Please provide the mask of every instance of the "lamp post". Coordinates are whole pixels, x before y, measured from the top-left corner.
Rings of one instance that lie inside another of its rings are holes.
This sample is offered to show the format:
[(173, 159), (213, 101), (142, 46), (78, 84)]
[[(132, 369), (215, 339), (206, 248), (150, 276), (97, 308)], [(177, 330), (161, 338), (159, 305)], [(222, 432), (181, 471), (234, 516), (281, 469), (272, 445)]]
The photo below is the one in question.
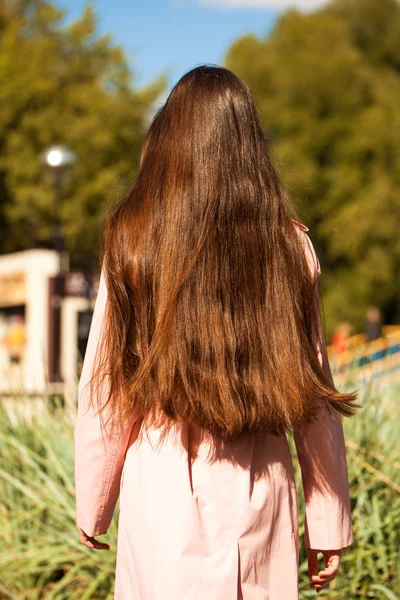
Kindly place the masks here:
[(61, 307), (65, 278), (69, 269), (69, 257), (65, 249), (60, 212), (63, 186), (70, 169), (76, 161), (76, 156), (73, 151), (63, 146), (52, 146), (42, 153), (41, 158), (47, 171), (54, 193), (55, 204), (54, 209), (53, 242), (53, 248), (57, 251), (59, 262), (58, 272), (55, 277), (50, 279), (49, 300), (49, 312), (48, 375), (49, 381), (56, 384), (62, 382), (60, 367)]

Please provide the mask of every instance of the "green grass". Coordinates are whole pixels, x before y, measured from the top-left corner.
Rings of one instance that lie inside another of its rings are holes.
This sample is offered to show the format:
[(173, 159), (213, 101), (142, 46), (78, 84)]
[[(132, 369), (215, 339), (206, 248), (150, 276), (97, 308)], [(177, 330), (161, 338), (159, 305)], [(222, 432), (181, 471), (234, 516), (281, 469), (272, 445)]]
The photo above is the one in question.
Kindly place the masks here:
[[(329, 590), (319, 594), (326, 597), (339, 599), (377, 599), (400, 600), (400, 402), (400, 383), (394, 382), (390, 385), (364, 386), (360, 391), (360, 402), (363, 406), (353, 418), (344, 420), (355, 543), (349, 548), (344, 550), (340, 574)], [(315, 597), (315, 593), (307, 588), (305, 551), (302, 547), (301, 555), (300, 598)], [(303, 505), (301, 497), (299, 510), (303, 514)]]
[[(73, 421), (62, 409), (41, 412), (29, 419), (19, 416), (10, 419), (0, 408), (0, 598), (16, 600), (63, 600), (112, 599), (117, 529), (115, 520), (106, 537), (112, 548), (110, 552), (92, 551), (79, 544), (75, 527), (75, 509), (73, 471)], [(344, 551), (340, 574), (329, 591), (322, 592), (319, 596), (340, 599), (400, 599), (399, 555), (400, 539), (400, 382), (389, 386), (361, 389), (360, 400), (364, 408), (352, 419), (345, 422), (355, 538), (355, 545)], [(316, 597), (316, 593), (309, 589), (305, 553), (302, 546), (300, 564), (300, 599)], [(303, 505), (300, 493), (299, 512), (303, 515)], [(300, 536), (304, 532), (301, 519)], [(299, 475), (295, 459), (297, 480)]]

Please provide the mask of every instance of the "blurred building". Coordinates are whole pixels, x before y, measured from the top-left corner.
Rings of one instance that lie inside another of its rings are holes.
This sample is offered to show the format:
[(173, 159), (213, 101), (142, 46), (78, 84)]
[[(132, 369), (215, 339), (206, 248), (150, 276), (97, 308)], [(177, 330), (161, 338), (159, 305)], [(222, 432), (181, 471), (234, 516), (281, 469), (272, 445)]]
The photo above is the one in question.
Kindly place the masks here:
[[(57, 393), (75, 388), (85, 350), (92, 316), (94, 300), (96, 296), (99, 282), (99, 273), (90, 275), (75, 271), (69, 272), (61, 282), (61, 292), (54, 296), (55, 282), (59, 276), (59, 255), (53, 250), (34, 249), (0, 256), (0, 394), (17, 393), (32, 394)], [(55, 302), (59, 308), (60, 319), (54, 319)], [(54, 372), (59, 374), (55, 380)]]

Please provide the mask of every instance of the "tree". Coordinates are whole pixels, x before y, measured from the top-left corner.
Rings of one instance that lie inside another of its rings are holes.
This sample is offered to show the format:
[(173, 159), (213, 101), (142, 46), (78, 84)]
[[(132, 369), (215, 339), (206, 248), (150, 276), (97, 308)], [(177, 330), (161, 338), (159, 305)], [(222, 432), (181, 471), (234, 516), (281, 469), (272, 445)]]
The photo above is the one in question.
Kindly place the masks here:
[(278, 160), (283, 176), (315, 243), (323, 264), (323, 293), (329, 333), (339, 319), (351, 320), (357, 329), (362, 329), (367, 305), (376, 304), (385, 310), (388, 319), (393, 318), (396, 306), (400, 309), (400, 287), (397, 273), (400, 267), (400, 241), (398, 230), (400, 219), (400, 117), (398, 109), (400, 100), (400, 5), (394, 0), (336, 0), (326, 7), (310, 14), (289, 11), (280, 18), (272, 32), (264, 40), (248, 35), (231, 45), (226, 57), (226, 65), (246, 80), (254, 94), (265, 129), (275, 145)]
[(135, 176), (140, 148), (150, 108), (164, 88), (165, 82), (162, 77), (144, 89), (135, 89), (132, 84), (132, 76), (121, 48), (112, 44), (108, 36), (99, 37), (96, 30), (96, 20), (92, 8), (88, 7), (77, 21), (68, 26), (63, 25), (64, 13), (46, 0), (0, 0), (0, 179), (0, 202), (1, 252), (51, 244), (52, 226), (54, 215), (54, 193), (44, 176), (39, 157), (45, 148), (56, 143), (63, 143), (75, 151), (79, 159), (73, 176), (64, 187), (61, 216), (66, 240), (73, 266), (95, 266), (99, 226), (110, 195), (120, 195)]

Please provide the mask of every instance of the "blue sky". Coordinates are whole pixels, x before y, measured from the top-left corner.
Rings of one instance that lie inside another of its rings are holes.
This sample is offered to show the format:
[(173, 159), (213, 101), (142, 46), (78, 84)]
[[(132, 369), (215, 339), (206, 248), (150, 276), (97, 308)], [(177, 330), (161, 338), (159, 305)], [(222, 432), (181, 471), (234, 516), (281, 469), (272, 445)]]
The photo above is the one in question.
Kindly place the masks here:
[[(200, 63), (222, 63), (226, 51), (231, 43), (241, 35), (251, 32), (263, 36), (272, 28), (278, 14), (275, 0), (94, 0), (94, 4), (99, 21), (100, 31), (110, 33), (115, 41), (123, 46), (136, 75), (136, 83), (143, 85), (162, 73), (167, 73), (170, 86), (174, 84), (185, 71)], [(87, 0), (58, 0), (57, 3), (68, 11), (68, 20), (77, 18), (87, 3)], [(304, 5), (308, 0), (297, 0)], [(280, 0), (280, 4), (284, 4), (286, 0)]]

